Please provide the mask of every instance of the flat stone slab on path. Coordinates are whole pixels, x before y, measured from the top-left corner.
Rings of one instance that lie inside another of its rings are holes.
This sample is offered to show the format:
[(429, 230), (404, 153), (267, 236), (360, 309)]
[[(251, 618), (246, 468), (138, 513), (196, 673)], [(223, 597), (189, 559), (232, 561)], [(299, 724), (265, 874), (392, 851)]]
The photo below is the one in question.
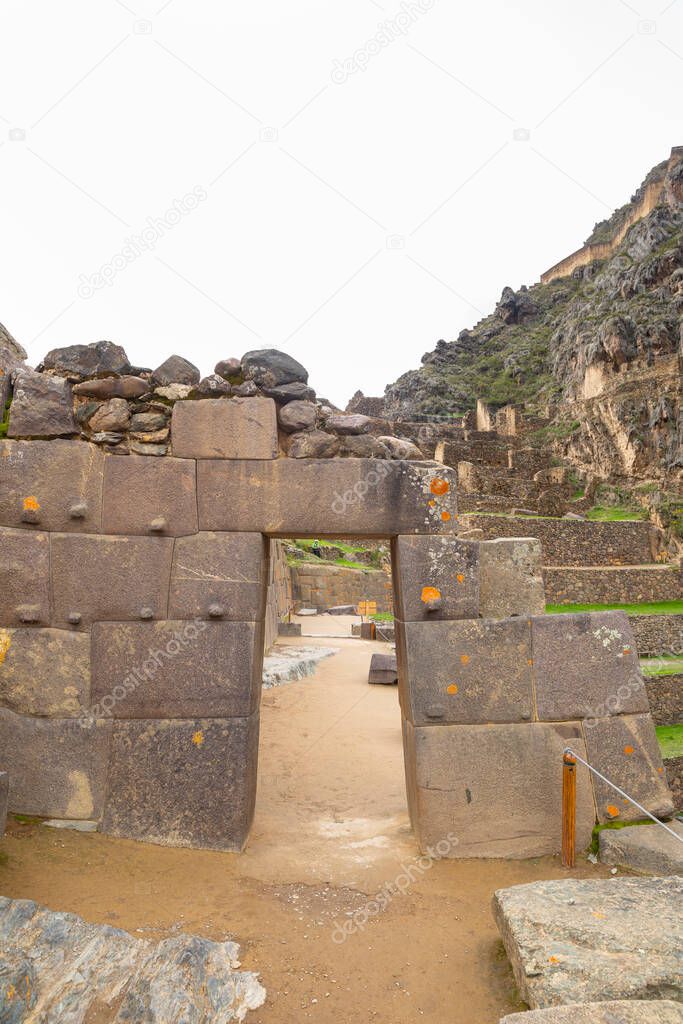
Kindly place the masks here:
[(614, 1001), (570, 1005), (507, 1015), (501, 1019), (500, 1024), (683, 1024), (683, 1004), (671, 1001), (649, 1000), (620, 1000)]
[(667, 826), (680, 837), (680, 842), (656, 824), (632, 826), (620, 829), (604, 829), (600, 831), (600, 860), (604, 863), (621, 866), (640, 872), (658, 876), (683, 875), (683, 823), (678, 821), (669, 821)]
[(607, 880), (576, 880), (544, 881), (498, 890), (493, 897), (493, 911), (522, 997), (532, 1009), (569, 1004), (624, 999), (664, 999), (683, 1000), (683, 879), (676, 877), (659, 878), (618, 878)]
[(194, 936), (181, 935), (158, 942), (135, 938), (124, 931), (105, 925), (91, 925), (74, 914), (54, 912), (27, 900), (0, 899), (0, 1020), (12, 1024), (38, 1020), (74, 1024), (97, 1020), (103, 1024), (122, 1024), (133, 1021), (162, 1024), (181, 1020), (187, 1024), (226, 1024), (233, 1021), (243, 1021), (249, 1009), (257, 1009), (265, 1000), (265, 990), (254, 973), (237, 971), (239, 946), (233, 942), (215, 942)]
[(319, 661), (338, 653), (339, 648), (309, 646), (277, 645), (271, 649), (271, 653), (264, 657), (262, 681), (264, 690), (285, 683), (295, 681), (314, 674)]
[(371, 658), (368, 679), (368, 684), (383, 684), (387, 685), (396, 684), (398, 681), (397, 659), (395, 654), (388, 654), (374, 653)]

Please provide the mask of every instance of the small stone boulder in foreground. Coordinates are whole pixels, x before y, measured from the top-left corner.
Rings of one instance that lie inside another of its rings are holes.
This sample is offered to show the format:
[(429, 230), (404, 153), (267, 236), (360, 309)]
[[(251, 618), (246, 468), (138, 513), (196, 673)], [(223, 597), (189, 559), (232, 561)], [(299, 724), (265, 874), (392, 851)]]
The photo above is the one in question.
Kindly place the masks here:
[(79, 1024), (95, 1020), (101, 1024), (122, 1024), (132, 1021), (159, 1024), (180, 1021), (196, 1024), (226, 1024), (233, 1021), (243, 1021), (248, 1011), (262, 1006), (266, 994), (255, 973), (238, 971), (239, 946), (233, 942), (216, 942), (185, 934), (158, 942), (134, 938), (126, 932), (104, 925), (92, 925), (73, 914), (49, 911), (28, 900), (0, 899), (0, 1020), (13, 1024), (31, 1021), (58, 1021)]
[(622, 878), (607, 880), (576, 880), (544, 881), (498, 890), (493, 897), (493, 910), (522, 998), (532, 1009), (620, 999), (683, 1001), (683, 879), (676, 877), (661, 878)]
[(683, 1005), (669, 1000), (626, 1000), (613, 1001), (565, 1006), (508, 1015), (501, 1019), (500, 1024), (683, 1024)]

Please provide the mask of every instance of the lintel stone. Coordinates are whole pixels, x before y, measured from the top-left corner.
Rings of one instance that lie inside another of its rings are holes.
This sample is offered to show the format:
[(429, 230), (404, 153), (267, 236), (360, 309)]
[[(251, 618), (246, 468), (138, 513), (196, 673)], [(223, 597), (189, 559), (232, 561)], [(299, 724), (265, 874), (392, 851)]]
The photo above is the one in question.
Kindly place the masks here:
[(453, 533), (456, 528), (456, 473), (448, 467), (432, 462), (361, 459), (279, 459), (275, 460), (200, 460), (197, 467), (199, 522), (201, 530), (258, 531), (275, 536), (391, 536), (399, 534)]

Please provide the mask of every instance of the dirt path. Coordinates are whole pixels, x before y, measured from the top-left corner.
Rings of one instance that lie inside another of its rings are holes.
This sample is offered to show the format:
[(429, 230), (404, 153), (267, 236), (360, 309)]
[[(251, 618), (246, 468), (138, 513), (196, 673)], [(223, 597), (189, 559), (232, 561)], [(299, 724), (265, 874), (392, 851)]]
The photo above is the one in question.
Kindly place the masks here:
[[(341, 653), (320, 663), (316, 676), (264, 692), (257, 813), (250, 843), (244, 855), (162, 848), (93, 834), (54, 831), (38, 824), (10, 824), (8, 835), (0, 843), (0, 893), (34, 899), (55, 909), (75, 911), (91, 921), (111, 923), (137, 934), (159, 937), (182, 931), (241, 942), (243, 966), (259, 971), (268, 993), (266, 1006), (247, 1017), (251, 1024), (298, 1024), (302, 1021), (407, 1024), (419, 1019), (434, 1024), (496, 1024), (503, 1013), (524, 1007), (515, 997), (512, 977), (489, 910), (495, 888), (564, 874), (556, 858), (521, 862), (487, 861), (440, 861), (421, 871), (406, 812), (397, 687), (367, 686), (370, 654), (387, 646), (348, 638), (333, 641)], [(406, 889), (362, 927), (367, 900), (392, 881)], [(592, 877), (604, 876), (606, 870), (583, 863), (574, 874)], [(340, 926), (351, 920), (356, 930), (345, 938)]]

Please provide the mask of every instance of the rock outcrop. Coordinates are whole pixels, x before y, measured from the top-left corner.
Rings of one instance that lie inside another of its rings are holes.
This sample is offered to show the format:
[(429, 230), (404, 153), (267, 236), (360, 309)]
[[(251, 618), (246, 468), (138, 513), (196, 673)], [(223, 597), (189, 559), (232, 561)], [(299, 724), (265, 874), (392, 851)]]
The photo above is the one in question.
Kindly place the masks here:
[(92, 925), (73, 914), (49, 911), (28, 900), (11, 900), (0, 896), (0, 1019), (10, 1024), (36, 1020), (78, 1024), (93, 1020), (107, 1024), (137, 1021), (159, 1024), (182, 1020), (196, 1024), (228, 1024), (233, 1021), (243, 1021), (248, 1011), (264, 1004), (266, 994), (255, 973), (238, 971), (239, 946), (233, 942), (216, 942), (186, 934), (156, 942), (137, 938), (107, 925)]
[[(496, 408), (509, 403), (524, 403), (529, 409), (552, 413), (557, 428), (549, 437), (560, 442), (560, 452), (578, 467), (602, 477), (672, 478), (683, 470), (683, 424), (680, 395), (682, 365), (681, 316), (683, 312), (683, 148), (675, 148), (668, 160), (654, 168), (630, 202), (594, 230), (584, 257), (562, 262), (538, 284), (516, 291), (506, 286), (494, 312), (450, 342), (443, 340), (422, 357), (422, 369), (407, 372), (385, 390), (385, 415), (395, 418), (436, 417), (472, 410), (478, 397)], [(588, 261), (592, 253), (603, 255)]]

